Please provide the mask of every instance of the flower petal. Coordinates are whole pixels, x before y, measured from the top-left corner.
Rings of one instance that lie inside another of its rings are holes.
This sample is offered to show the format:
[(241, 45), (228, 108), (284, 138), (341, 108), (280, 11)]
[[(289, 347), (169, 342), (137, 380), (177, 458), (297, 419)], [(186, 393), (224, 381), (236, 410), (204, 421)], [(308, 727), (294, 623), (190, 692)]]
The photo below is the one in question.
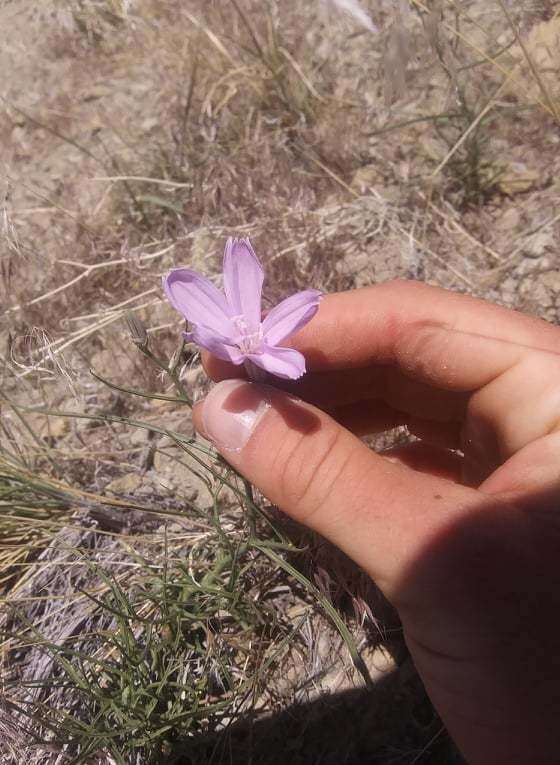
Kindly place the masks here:
[(223, 336), (229, 337), (236, 333), (230, 319), (231, 315), (225, 295), (206, 278), (187, 268), (177, 268), (169, 272), (163, 279), (163, 287), (169, 301), (187, 320), (196, 325), (203, 325)]
[(214, 332), (202, 326), (198, 325), (193, 327), (192, 331), (183, 335), (188, 342), (192, 342), (204, 348), (217, 357), (221, 359), (237, 365), (242, 364), (245, 358), (239, 349), (229, 343), (227, 338), (221, 337)]
[(261, 298), (264, 273), (261, 265), (248, 239), (235, 239), (229, 238), (226, 245), (223, 264), (224, 282), (224, 290), (233, 316), (244, 316), (249, 331), (256, 332), (261, 322)]
[(264, 352), (260, 354), (247, 354), (245, 357), (255, 364), (273, 375), (286, 379), (298, 379), (305, 373), (306, 369), (304, 356), (299, 352), (290, 348), (265, 346)]
[(282, 301), (269, 312), (263, 322), (263, 332), (265, 340), (268, 345), (275, 345), (299, 330), (312, 319), (318, 309), (322, 293), (317, 290), (307, 290), (295, 294)]

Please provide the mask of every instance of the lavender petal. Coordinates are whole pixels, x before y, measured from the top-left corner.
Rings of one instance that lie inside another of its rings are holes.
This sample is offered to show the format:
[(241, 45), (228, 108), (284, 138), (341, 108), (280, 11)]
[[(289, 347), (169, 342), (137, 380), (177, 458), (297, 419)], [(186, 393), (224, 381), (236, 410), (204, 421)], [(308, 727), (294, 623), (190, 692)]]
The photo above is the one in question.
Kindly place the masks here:
[(169, 272), (163, 279), (163, 287), (167, 297), (172, 306), (181, 313), (187, 320), (196, 325), (202, 325), (222, 336), (230, 337), (237, 333), (232, 324), (230, 311), (225, 295), (206, 278), (187, 268), (177, 268)]
[(304, 356), (297, 351), (289, 348), (265, 346), (264, 352), (260, 354), (247, 354), (246, 358), (257, 366), (278, 377), (286, 379), (298, 379), (305, 373), (306, 369)]
[(198, 325), (193, 327), (191, 332), (184, 333), (185, 341), (194, 343), (207, 350), (215, 356), (223, 360), (228, 361), (236, 365), (242, 364), (246, 357), (234, 346), (229, 343), (228, 338), (221, 337), (212, 331), (202, 326)]
[(317, 311), (322, 294), (320, 291), (311, 289), (294, 294), (281, 302), (268, 313), (263, 322), (263, 332), (265, 340), (268, 345), (275, 345), (296, 332), (311, 320)]
[(224, 278), (224, 290), (233, 316), (242, 316), (246, 321), (248, 331), (256, 332), (261, 322), (261, 298), (264, 273), (261, 265), (248, 239), (235, 239), (229, 238), (225, 248), (223, 268)]

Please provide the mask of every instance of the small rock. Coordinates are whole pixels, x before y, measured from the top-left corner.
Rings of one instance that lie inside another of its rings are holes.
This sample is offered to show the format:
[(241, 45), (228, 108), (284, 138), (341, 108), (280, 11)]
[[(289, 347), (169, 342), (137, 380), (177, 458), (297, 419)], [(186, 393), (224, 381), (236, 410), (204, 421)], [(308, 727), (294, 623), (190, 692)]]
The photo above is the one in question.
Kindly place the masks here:
[(500, 177), (497, 184), (501, 192), (509, 196), (526, 192), (530, 190), (540, 182), (541, 175), (538, 171), (529, 169), (522, 163), (511, 163), (504, 171)]
[(128, 436), (129, 443), (133, 447), (139, 447), (143, 446), (147, 443), (148, 439), (149, 432), (142, 428), (135, 428)]
[(355, 173), (350, 185), (352, 189), (354, 189), (360, 193), (367, 192), (372, 187), (378, 185), (383, 182), (383, 177), (379, 164), (368, 164), (358, 169)]
[(516, 231), (519, 225), (521, 217), (518, 209), (514, 207), (509, 207), (497, 221), (501, 229), (510, 232)]
[(446, 155), (448, 151), (448, 148), (442, 140), (429, 135), (424, 135), (419, 139), (418, 150), (434, 162), (440, 162)]
[(289, 607), (286, 611), (286, 615), (291, 619), (296, 619), (310, 612), (309, 604), (303, 603), (297, 603), (294, 605)]
[(522, 296), (531, 301), (533, 305), (543, 308), (547, 308), (553, 305), (554, 302), (552, 293), (543, 282), (541, 277), (537, 278), (538, 279), (529, 278), (524, 281), (521, 286), (520, 293)]
[(512, 277), (508, 277), (502, 282), (501, 286), (502, 292), (513, 293), (517, 290), (517, 281)]
[(554, 233), (551, 231), (544, 230), (529, 237), (523, 251), (527, 256), (537, 258), (542, 256), (546, 250), (555, 248), (555, 244)]
[(560, 294), (560, 272), (556, 270), (551, 270), (541, 275), (540, 279), (544, 285), (557, 294)]
[(144, 481), (138, 488), (135, 494), (140, 497), (148, 497), (152, 496), (155, 492), (154, 487), (149, 483)]
[(157, 476), (157, 480), (176, 489), (177, 493), (188, 501), (197, 500), (202, 507), (211, 507), (213, 503), (212, 495), (204, 482), (196, 473), (204, 474), (204, 468), (187, 454), (174, 448), (168, 448), (168, 457), (162, 450), (155, 453), (153, 470)]
[(48, 444), (52, 445), (70, 432), (70, 422), (69, 418), (56, 416), (48, 416), (29, 414), (26, 419), (28, 425), (34, 433)]
[[(510, 86), (515, 95), (524, 100), (528, 98), (532, 101), (543, 100), (542, 87), (557, 108), (560, 103), (560, 89), (558, 73), (560, 69), (560, 18), (555, 17), (532, 27), (523, 47), (517, 43), (510, 51), (511, 55), (518, 59), (521, 71), (516, 72), (516, 76)], [(535, 76), (533, 68), (537, 69), (539, 73), (538, 80)], [(527, 60), (527, 55), (531, 60), (531, 66)]]
[(44, 439), (50, 439), (57, 440), (65, 436), (70, 431), (70, 422), (67, 417), (51, 416), (44, 419), (45, 423), (41, 430), (41, 434)]
[[(173, 534), (179, 534), (184, 533), (185, 529), (185, 525), (178, 522), (171, 522), (167, 527), (168, 533)], [(161, 527), (163, 531), (165, 527)]]
[(99, 99), (111, 95), (111, 88), (106, 85), (102, 84), (94, 84), (83, 93), (82, 100), (85, 101), (90, 101)]
[(113, 480), (106, 486), (106, 490), (119, 495), (134, 494), (139, 489), (142, 484), (142, 476), (137, 473), (129, 473)]
[(395, 661), (387, 649), (382, 646), (377, 646), (372, 650), (367, 650), (363, 652), (362, 657), (370, 670), (371, 675), (381, 675), (392, 671), (396, 669), (396, 665)]
[(143, 131), (148, 132), (160, 124), (160, 120), (155, 117), (148, 117), (141, 123)]

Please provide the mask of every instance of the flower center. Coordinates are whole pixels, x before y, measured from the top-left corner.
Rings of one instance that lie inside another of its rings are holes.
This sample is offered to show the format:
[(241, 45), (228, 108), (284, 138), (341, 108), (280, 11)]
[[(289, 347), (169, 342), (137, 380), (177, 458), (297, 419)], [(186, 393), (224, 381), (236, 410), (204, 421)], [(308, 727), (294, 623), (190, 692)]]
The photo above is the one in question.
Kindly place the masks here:
[(246, 354), (262, 353), (261, 347), (263, 338), (262, 327), (260, 323), (256, 331), (248, 326), (246, 319), (243, 315), (232, 317), (232, 322), (239, 334), (236, 339), (236, 343), (241, 351)]

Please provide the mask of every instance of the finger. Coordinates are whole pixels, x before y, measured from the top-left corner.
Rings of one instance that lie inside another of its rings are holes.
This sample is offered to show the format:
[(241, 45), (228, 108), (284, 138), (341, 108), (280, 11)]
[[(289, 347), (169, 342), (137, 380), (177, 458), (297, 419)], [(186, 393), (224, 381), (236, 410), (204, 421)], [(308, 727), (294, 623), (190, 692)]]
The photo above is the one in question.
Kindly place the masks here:
[[(420, 283), (396, 281), (358, 290), (325, 296), (316, 317), (293, 338), (290, 344), (304, 354), (311, 371), (332, 369), (365, 368), (377, 364), (393, 364), (408, 377), (445, 389), (464, 391), (475, 390), (503, 372), (529, 347), (558, 353), (560, 330), (544, 322), (477, 299)], [(223, 379), (228, 368), (209, 359), (207, 363), (210, 376)]]
[(437, 535), (451, 515), (456, 520), (477, 501), (477, 493), (442, 478), (424, 475), (376, 454), (322, 411), (274, 389), (237, 380), (219, 383), (193, 412), (195, 427), (210, 439), (229, 462), (262, 491), (266, 497), (296, 520), (304, 523), (331, 540), (367, 570), (390, 597), (396, 587), (399, 577), (432, 535)]
[[(558, 394), (560, 330), (543, 322), (467, 297), (419, 284), (398, 282), (326, 297), (316, 318), (294, 338), (294, 344), (306, 355), (312, 369), (355, 369), (382, 364), (396, 368), (401, 376), (396, 394), (387, 386), (386, 402), (400, 410), (403, 398), (414, 402), (416, 384), (464, 394), (467, 407), (463, 436), (465, 456), (465, 481), (477, 486), (505, 461), (532, 441), (549, 433), (560, 421), (560, 403)], [(436, 395), (426, 418), (434, 418), (440, 401)], [(411, 403), (408, 412), (418, 415), (418, 403)], [(414, 382), (407, 391), (406, 380)]]
[[(512, 462), (509, 469), (502, 472), (500, 481), (492, 484), (495, 488), (499, 483), (502, 491), (508, 491), (507, 482), (511, 481), (512, 486), (517, 485), (520, 474), (540, 476), (534, 485), (539, 486), (544, 481), (557, 483), (560, 460), (558, 441), (549, 437), (560, 432), (560, 355), (535, 350), (483, 388), (472, 395), (468, 407), (468, 412), (462, 436), (465, 447), (465, 481), (472, 485), (478, 485), (514, 455), (523, 451), (525, 460), (536, 454), (540, 455), (534, 471), (526, 472), (529, 463)], [(546, 459), (541, 452), (526, 448), (538, 443), (545, 452), (544, 444), (548, 445), (549, 455)], [(534, 482), (527, 480), (526, 486), (529, 490)]]
[(462, 457), (455, 452), (423, 443), (418, 441), (389, 449), (382, 452), (382, 456), (391, 461), (407, 467), (413, 470), (455, 482), (460, 484), (462, 475)]
[[(334, 369), (309, 373), (296, 382), (270, 378), (271, 384), (328, 411), (335, 407), (350, 406), (355, 403), (361, 405), (369, 400), (386, 403), (394, 410), (420, 417), (425, 420), (432, 419), (442, 422), (462, 422), (468, 401), (468, 395), (460, 392), (440, 390), (406, 376), (394, 367), (386, 365), (373, 365), (358, 371), (354, 369)], [(203, 358), (204, 367), (215, 381), (240, 377), (240, 368), (205, 354)]]
[[(532, 498), (532, 503), (538, 508), (538, 502), (534, 499), (544, 496), (545, 491), (550, 497), (556, 511), (559, 503), (560, 485), (560, 429), (533, 441), (517, 452), (486, 479), (480, 486), (480, 490), (487, 494), (505, 494), (515, 500), (522, 498)], [(559, 519), (557, 512), (553, 512), (551, 518)]]
[(325, 411), (341, 425), (356, 435), (363, 436), (381, 433), (400, 426), (406, 426), (411, 434), (416, 436), (426, 443), (446, 449), (459, 449), (461, 445), (461, 424), (457, 422), (440, 422), (433, 420), (428, 420), (411, 415), (396, 409), (378, 400), (365, 400), (344, 406), (325, 408)]
[[(463, 389), (473, 389), (471, 371), (464, 364), (478, 352), (478, 342), (495, 341), (500, 357), (511, 352), (510, 346), (524, 346), (558, 353), (560, 331), (545, 322), (481, 300), (417, 282), (394, 281), (363, 289), (325, 296), (315, 319), (294, 337), (293, 345), (306, 355), (311, 370), (368, 366), (372, 363), (394, 364), (411, 376), (446, 388), (455, 385)], [(458, 359), (453, 359), (455, 333), (459, 342), (467, 345)], [(435, 370), (429, 368), (438, 357), (440, 362)], [(478, 362), (488, 360), (490, 369), (494, 360), (476, 358)]]
[(406, 424), (406, 417), (399, 411), (379, 400), (365, 400), (350, 405), (324, 408), (324, 410), (343, 427), (358, 436), (372, 435), (388, 431), (396, 427)]
[(307, 375), (300, 381), (282, 381), (278, 387), (324, 409), (334, 406), (347, 406), (371, 399), (381, 400), (400, 412), (440, 421), (462, 421), (468, 400), (468, 395), (464, 393), (438, 389), (404, 375), (395, 367), (384, 365), (374, 365), (364, 369), (331, 370), (323, 372), (313, 372)]
[(224, 361), (202, 349), (201, 352), (201, 358), (204, 369), (209, 377), (216, 382), (220, 382), (229, 379), (247, 379), (246, 369), (242, 366), (237, 366)]
[(459, 450), (463, 448), (462, 425), (456, 422), (438, 422), (416, 417), (410, 417), (406, 423), (409, 432), (420, 439), (425, 443), (445, 449)]

